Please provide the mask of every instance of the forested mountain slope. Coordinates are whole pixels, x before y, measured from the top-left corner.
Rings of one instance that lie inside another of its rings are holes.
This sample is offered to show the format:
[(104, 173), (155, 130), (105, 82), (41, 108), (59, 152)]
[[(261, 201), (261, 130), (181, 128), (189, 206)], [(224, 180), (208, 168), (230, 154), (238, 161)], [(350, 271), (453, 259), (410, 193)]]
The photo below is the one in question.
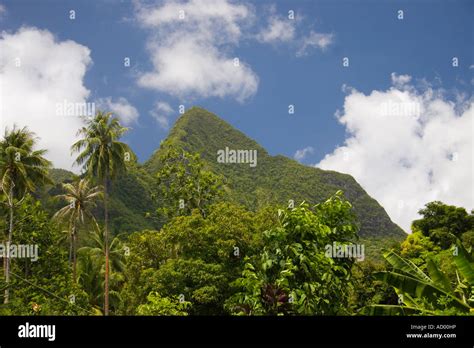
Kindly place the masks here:
[[(198, 152), (211, 170), (225, 177), (227, 185), (230, 189), (230, 199), (240, 203), (251, 209), (255, 209), (269, 203), (287, 204), (292, 199), (296, 203), (305, 200), (311, 203), (316, 203), (326, 199), (338, 190), (343, 190), (346, 196), (353, 204), (357, 215), (361, 223), (361, 236), (380, 236), (401, 237), (406, 234), (396, 225), (392, 222), (382, 206), (365, 192), (352, 176), (332, 171), (327, 171), (303, 165), (294, 160), (280, 155), (272, 156), (256, 142), (221, 119), (207, 110), (197, 107), (193, 107), (180, 117), (175, 124), (167, 139), (167, 143), (181, 146), (189, 152)], [(252, 166), (248, 163), (221, 163), (217, 162), (219, 150), (225, 150), (226, 146), (230, 150), (257, 150), (257, 166)], [(160, 152), (164, 150), (159, 148), (143, 166), (148, 173), (153, 176), (160, 166), (159, 160)]]

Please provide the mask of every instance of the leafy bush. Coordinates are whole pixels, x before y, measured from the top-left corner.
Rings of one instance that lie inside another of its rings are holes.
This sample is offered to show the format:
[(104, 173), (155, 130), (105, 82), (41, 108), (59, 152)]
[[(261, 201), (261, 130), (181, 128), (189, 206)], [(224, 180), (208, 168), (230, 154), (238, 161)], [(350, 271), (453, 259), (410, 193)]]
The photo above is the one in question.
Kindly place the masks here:
[(328, 200), (312, 209), (305, 202), (294, 208), (279, 211), (279, 224), (263, 233), (264, 246), (262, 252), (253, 259), (247, 258), (242, 277), (233, 283), (242, 291), (233, 296), (226, 304), (228, 309), (234, 314), (253, 315), (287, 315), (291, 314), (304, 315), (325, 315), (346, 313), (346, 308), (351, 280), (351, 268), (354, 261), (352, 258), (335, 258), (326, 256), (325, 247), (334, 243), (346, 244), (357, 235), (357, 228), (350, 204), (339, 191)]

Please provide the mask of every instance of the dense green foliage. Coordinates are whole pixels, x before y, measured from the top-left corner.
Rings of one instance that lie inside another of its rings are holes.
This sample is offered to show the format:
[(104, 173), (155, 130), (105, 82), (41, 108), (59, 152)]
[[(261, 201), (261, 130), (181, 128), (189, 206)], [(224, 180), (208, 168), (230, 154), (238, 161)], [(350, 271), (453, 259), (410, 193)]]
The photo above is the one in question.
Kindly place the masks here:
[(159, 316), (184, 316), (188, 315), (186, 309), (190, 306), (190, 302), (185, 301), (181, 301), (178, 299), (163, 298), (160, 294), (156, 292), (151, 292), (147, 298), (148, 302), (139, 306), (137, 311), (138, 315)]
[(166, 219), (181, 215), (187, 215), (194, 209), (198, 210), (202, 216), (206, 216), (208, 212), (208, 206), (220, 197), (222, 184), (220, 178), (210, 171), (204, 170), (204, 164), (200, 159), (199, 154), (192, 154), (181, 149), (176, 148), (172, 146), (168, 146), (160, 158), (162, 165), (156, 175), (159, 195), (161, 206), (157, 211)]
[(427, 203), (425, 208), (420, 210), (419, 213), (424, 218), (413, 221), (412, 228), (415, 231), (420, 231), (424, 236), (428, 237), (437, 245), (444, 249), (449, 248), (458, 236), (460, 239), (466, 232), (471, 236), (474, 232), (474, 212), (468, 214), (464, 208), (454, 206), (446, 205), (438, 201)]
[(254, 219), (254, 214), (241, 207), (226, 203), (218, 203), (210, 207), (208, 215), (204, 218), (196, 208), (189, 216), (177, 216), (160, 231), (145, 231), (132, 234), (127, 245), (130, 249), (130, 255), (127, 259), (127, 267), (125, 273), (127, 280), (122, 296), (125, 314), (135, 314), (137, 301), (142, 301), (153, 291), (158, 290), (163, 296), (172, 297), (182, 295), (184, 299), (192, 299), (193, 305), (189, 313), (196, 314), (224, 314), (223, 303), (232, 290), (229, 284), (239, 276), (243, 265), (243, 258), (247, 255), (252, 255), (258, 250), (259, 240), (257, 229), (258, 219)]
[[(282, 156), (271, 157), (259, 145), (205, 110), (193, 108), (179, 119), (168, 139), (145, 165), (140, 165), (129, 148), (118, 140), (125, 130), (113, 115), (100, 113), (81, 131), (83, 137), (73, 148), (80, 151), (78, 162), (87, 164), (81, 176), (49, 167), (45, 150), (37, 150), (33, 134), (26, 130), (12, 129), (0, 142), (0, 210), (1, 248), (9, 242), (38, 247), (37, 261), (30, 257), (11, 258), (11, 268), (6, 272), (7, 261), (1, 254), (0, 301), (0, 315), (254, 315), (335, 315), (390, 314), (472, 315), (474, 303), (473, 213), (468, 214), (463, 208), (432, 202), (420, 210), (421, 218), (413, 222), (413, 233), (404, 237), (376, 201), (369, 197), (350, 176), (303, 166)], [(259, 150), (257, 167), (216, 163), (216, 151), (226, 147)], [(344, 253), (355, 246), (362, 247), (360, 256)]]
[(228, 305), (234, 313), (252, 315), (270, 315), (297, 314), (301, 315), (330, 314), (347, 314), (347, 295), (351, 281), (351, 270), (354, 259), (329, 257), (326, 254), (326, 246), (336, 243), (340, 245), (349, 244), (349, 240), (356, 236), (357, 226), (351, 212), (351, 204), (343, 198), (342, 191), (312, 210), (304, 203), (297, 207), (279, 211), (279, 223), (271, 229), (263, 232), (263, 249), (254, 262), (248, 257), (241, 277), (233, 283), (243, 290), (232, 297)]
[[(88, 294), (72, 282), (71, 270), (68, 264), (68, 247), (58, 226), (51, 221), (51, 217), (43, 210), (40, 203), (34, 200), (31, 196), (27, 196), (18, 206), (16, 210), (14, 237), (15, 244), (32, 245), (38, 245), (38, 259), (34, 261), (27, 258), (13, 259), (11, 273), (12, 277), (10, 303), (0, 306), (0, 315), (12, 314), (19, 315), (46, 315), (91, 314), (88, 304)], [(75, 299), (74, 304), (69, 300), (72, 295)], [(0, 300), (4, 300), (3, 292), (0, 296)]]
[[(6, 129), (3, 140), (0, 143), (0, 190), (4, 197), (8, 208), (8, 218), (9, 222), (7, 240), (7, 246), (13, 242), (14, 218), (16, 209), (28, 193), (35, 191), (36, 186), (49, 182), (48, 169), (51, 164), (44, 156), (47, 150), (35, 150), (36, 138), (35, 134), (26, 127), (20, 129), (15, 126), (10, 130)], [(5, 257), (4, 268), (6, 286), (4, 297), (4, 303), (8, 305), (9, 299), (9, 288), (10, 278), (11, 260), (7, 252)]]
[(418, 212), (423, 216), (412, 224), (414, 232), (405, 239), (398, 247), (384, 253), (384, 257), (387, 261), (388, 265), (386, 270), (381, 270), (372, 274), (374, 278), (391, 286), (397, 294), (399, 303), (381, 304), (368, 303), (365, 313), (394, 315), (402, 314), (458, 315), (474, 313), (474, 271), (473, 242), (469, 237), (472, 231), (472, 213), (468, 214), (463, 208), (448, 205), (436, 201), (426, 204), (425, 208)]

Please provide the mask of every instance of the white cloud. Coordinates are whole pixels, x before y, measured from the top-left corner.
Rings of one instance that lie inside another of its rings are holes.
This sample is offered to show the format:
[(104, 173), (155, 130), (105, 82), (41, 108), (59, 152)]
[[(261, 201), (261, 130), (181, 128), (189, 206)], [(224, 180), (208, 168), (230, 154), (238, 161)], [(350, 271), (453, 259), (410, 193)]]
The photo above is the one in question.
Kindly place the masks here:
[(257, 36), (257, 40), (261, 42), (268, 43), (285, 42), (289, 42), (295, 38), (295, 28), (294, 21), (283, 17), (283, 18), (273, 15), (270, 17), (268, 25), (259, 32)]
[(325, 50), (329, 45), (333, 43), (334, 39), (334, 35), (325, 33), (318, 33), (314, 31), (310, 31), (310, 32), (307, 36), (302, 38), (299, 43), (299, 47), (296, 53), (297, 57), (308, 55), (310, 51), (314, 48)]
[(345, 126), (349, 135), (344, 144), (329, 154), (316, 166), (351, 174), (364, 188), (367, 192), (381, 203), (392, 219), (408, 232), (412, 221), (418, 217), (417, 211), (430, 201), (438, 200), (470, 209), (474, 208), (473, 130), (474, 105), (473, 101), (447, 101), (439, 91), (434, 91), (430, 87), (423, 91), (417, 91), (414, 87), (404, 88), (392, 87), (386, 91), (372, 91), (368, 96), (353, 89), (346, 97), (343, 111), (338, 113), (339, 122)]
[(129, 125), (137, 122), (139, 115), (138, 110), (134, 106), (130, 104), (126, 98), (120, 97), (115, 101), (110, 97), (105, 98), (101, 98), (97, 100), (97, 108), (107, 112), (111, 112), (125, 125)]
[(324, 50), (334, 42), (334, 34), (320, 33), (313, 30), (310, 30), (308, 34), (304, 34), (303, 31), (302, 24), (305, 18), (300, 14), (296, 17), (291, 19), (277, 14), (277, 10), (275, 5), (271, 5), (266, 16), (268, 18), (268, 22), (258, 33), (255, 37), (260, 42), (265, 43), (276, 44), (283, 43), (288, 44), (289, 48), (295, 51), (297, 57), (302, 57), (310, 54), (315, 49)]
[(392, 72), (391, 75), (391, 80), (393, 85), (397, 87), (400, 87), (407, 84), (411, 81), (412, 77), (409, 75), (398, 75), (394, 72)]
[(137, 18), (141, 25), (150, 30), (150, 36), (147, 47), (151, 55), (153, 70), (140, 75), (138, 81), (140, 86), (166, 92), (180, 98), (211, 97), (232, 97), (242, 102), (256, 93), (258, 86), (258, 77), (247, 64), (240, 58), (238, 66), (233, 62), (235, 57), (231, 55), (232, 49), (238, 45), (242, 35), (241, 27), (250, 24), (253, 15), (247, 6), (235, 4), (226, 0), (192, 0), (185, 2), (167, 1), (159, 6), (137, 5)]
[(305, 148), (297, 150), (294, 155), (294, 158), (299, 161), (301, 161), (306, 158), (307, 155), (315, 153), (314, 152), (314, 148), (310, 146)]
[(0, 4), (0, 19), (5, 15), (7, 11), (5, 6), (2, 4)]
[(0, 87), (1, 105), (0, 112), (2, 123), (2, 130), (5, 126), (12, 127), (14, 123), (21, 127), (26, 125), (41, 138), (38, 146), (48, 149), (47, 157), (52, 160), (55, 166), (71, 170), (73, 159), (70, 155), (70, 147), (76, 138), (76, 132), (82, 125), (82, 121), (76, 116), (67, 116), (58, 114), (58, 105), (64, 102), (81, 104), (86, 102), (90, 92), (84, 85), (83, 81), (87, 68), (91, 63), (90, 52), (88, 48), (73, 41), (58, 41), (49, 31), (28, 27), (24, 27), (13, 33), (2, 32), (0, 36), (0, 49), (2, 56), (0, 63)]
[(161, 128), (166, 129), (170, 128), (169, 127), (169, 117), (173, 114), (174, 110), (172, 108), (168, 103), (164, 102), (159, 102), (155, 103), (154, 108), (150, 113), (155, 119), (157, 121)]

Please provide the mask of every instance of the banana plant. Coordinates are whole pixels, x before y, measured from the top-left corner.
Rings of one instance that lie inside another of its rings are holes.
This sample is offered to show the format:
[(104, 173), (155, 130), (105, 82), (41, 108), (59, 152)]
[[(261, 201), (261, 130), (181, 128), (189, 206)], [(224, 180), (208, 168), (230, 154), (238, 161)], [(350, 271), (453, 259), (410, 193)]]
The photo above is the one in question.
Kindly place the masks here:
[(446, 275), (440, 270), (432, 259), (428, 259), (426, 266), (428, 275), (409, 260), (403, 258), (393, 251), (386, 252), (383, 256), (394, 269), (390, 271), (378, 272), (373, 275), (375, 279), (382, 281), (394, 288), (399, 297), (399, 305), (372, 305), (364, 308), (363, 313), (374, 315), (398, 315), (421, 314), (436, 314), (436, 311), (444, 311), (447, 305), (461, 313), (474, 313), (474, 264), (472, 255), (464, 247), (458, 239), (452, 247), (453, 262), (456, 267), (457, 283), (453, 286)]

